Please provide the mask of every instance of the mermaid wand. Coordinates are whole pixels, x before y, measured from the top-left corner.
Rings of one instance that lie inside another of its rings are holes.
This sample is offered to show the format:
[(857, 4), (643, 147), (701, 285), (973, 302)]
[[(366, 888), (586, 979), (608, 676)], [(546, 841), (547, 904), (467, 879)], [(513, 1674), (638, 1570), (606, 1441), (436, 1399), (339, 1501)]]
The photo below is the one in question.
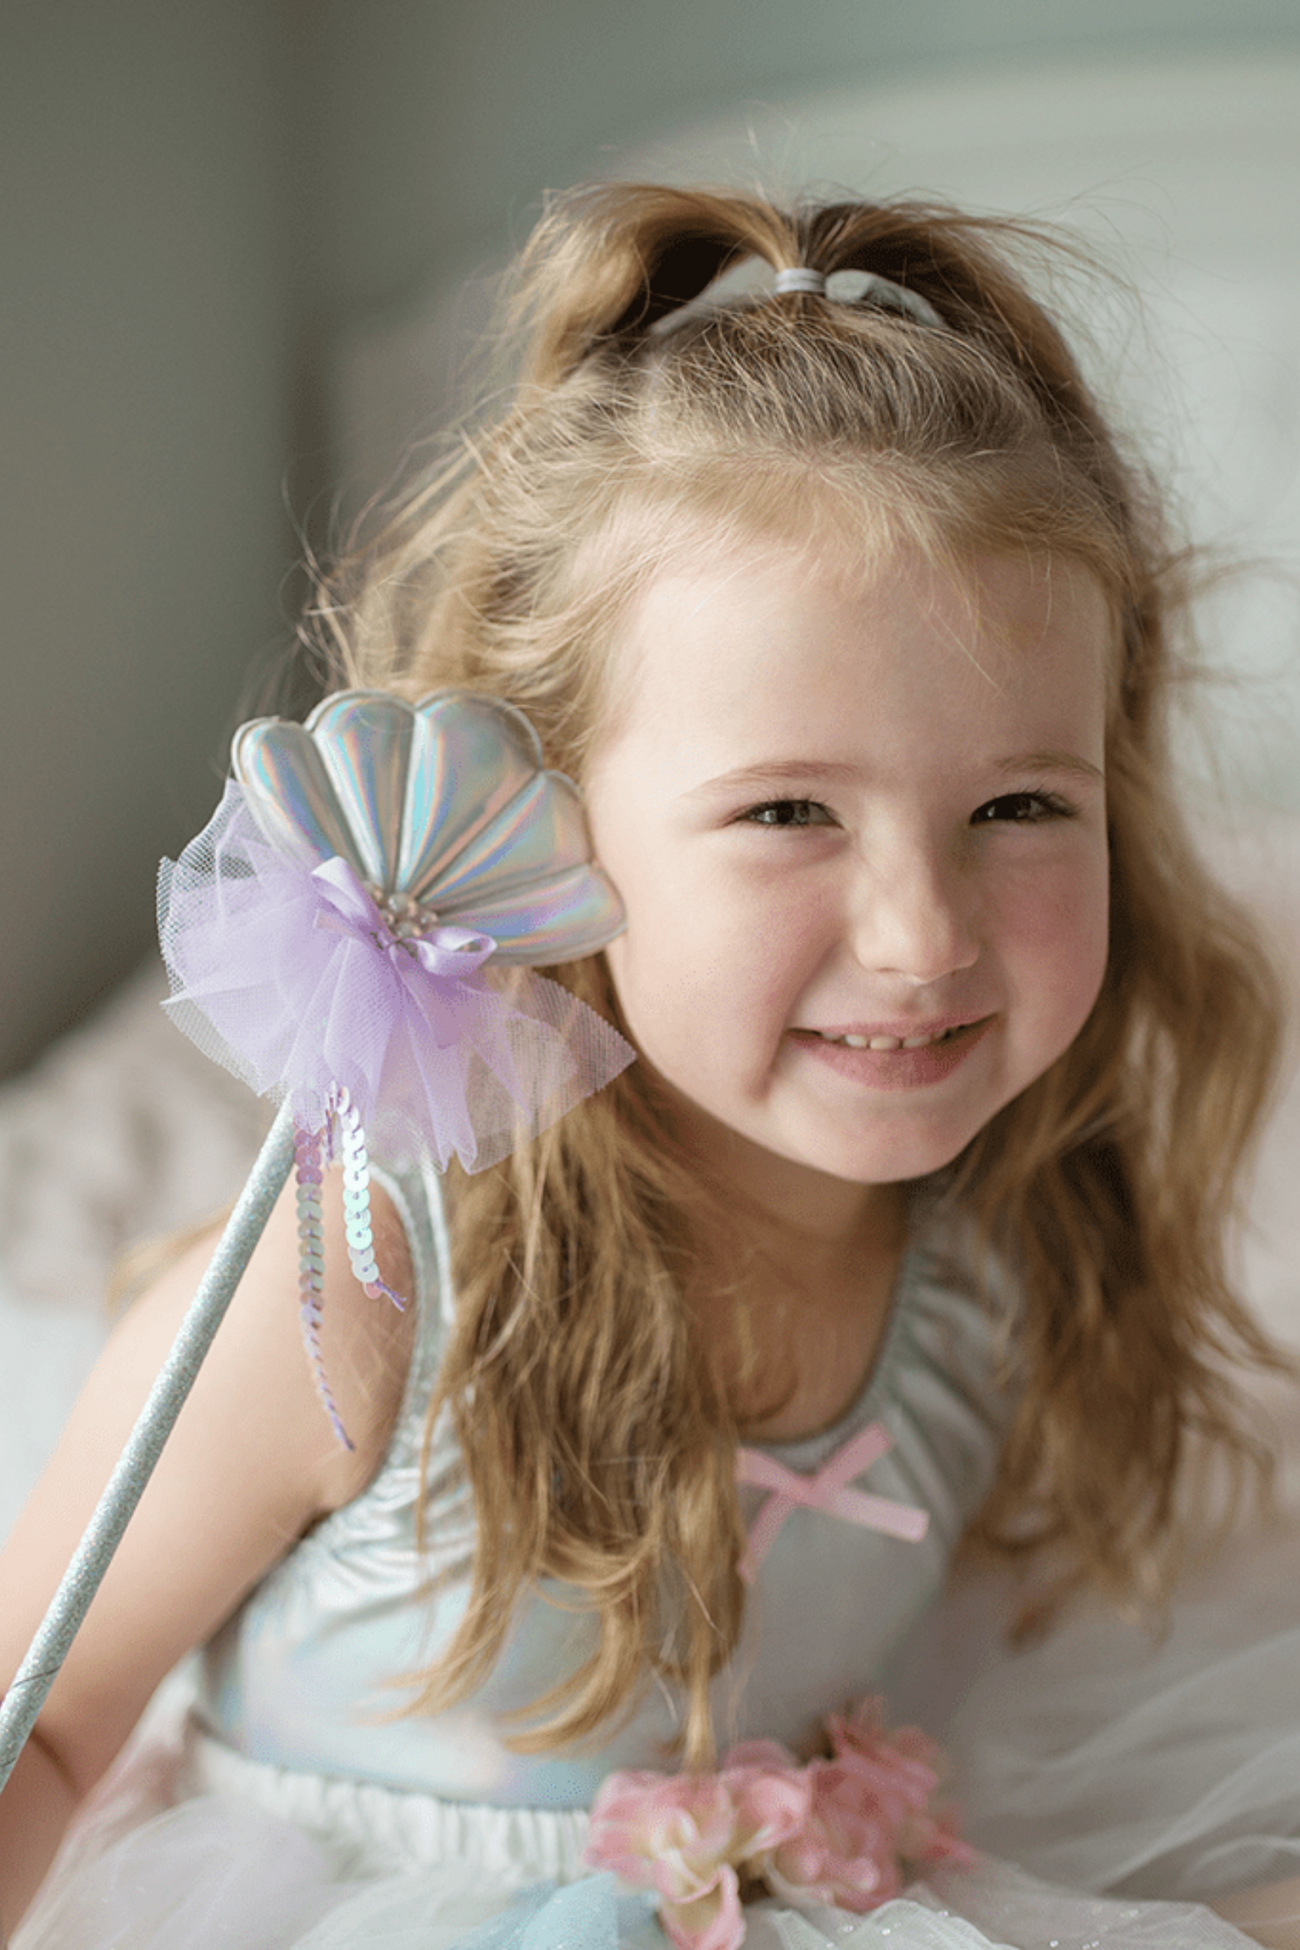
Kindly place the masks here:
[(279, 1194), (296, 1169), (299, 1228), (299, 1296), (305, 1341), (325, 1408), (346, 1443), (320, 1359), (318, 1336), (323, 1263), (319, 1184), (332, 1155), (342, 1162), (346, 1238), (353, 1272), (372, 1296), (392, 1295), (375, 1260), (369, 1209), (369, 1149), (396, 1163), (429, 1156), (443, 1170), (453, 1155), (471, 1172), (496, 1162), (626, 1067), (635, 1052), (609, 1025), (534, 968), (594, 953), (623, 926), (620, 900), (592, 859), (579, 797), (569, 779), (545, 769), (535, 731), (513, 706), (467, 693), (440, 693), (413, 705), (383, 692), (352, 691), (329, 696), (301, 726), (265, 718), (243, 726), (232, 744), (232, 779), (208, 828), (159, 874), (159, 931), (172, 991), (167, 1010), (199, 1046), (280, 1107), (177, 1337), (58, 1591), (0, 1708), (0, 1789), (6, 1782), (164, 1446)]

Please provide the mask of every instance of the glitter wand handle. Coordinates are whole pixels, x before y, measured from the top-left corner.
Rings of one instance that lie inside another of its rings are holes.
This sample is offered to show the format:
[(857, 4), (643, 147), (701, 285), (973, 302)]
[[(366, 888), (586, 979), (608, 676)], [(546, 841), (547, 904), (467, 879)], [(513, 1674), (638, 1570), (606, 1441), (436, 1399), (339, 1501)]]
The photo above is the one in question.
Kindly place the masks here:
[(293, 1116), (287, 1104), (276, 1117), (175, 1340), (61, 1584), (0, 1707), (0, 1787), (2, 1791), (176, 1421), (294, 1162)]

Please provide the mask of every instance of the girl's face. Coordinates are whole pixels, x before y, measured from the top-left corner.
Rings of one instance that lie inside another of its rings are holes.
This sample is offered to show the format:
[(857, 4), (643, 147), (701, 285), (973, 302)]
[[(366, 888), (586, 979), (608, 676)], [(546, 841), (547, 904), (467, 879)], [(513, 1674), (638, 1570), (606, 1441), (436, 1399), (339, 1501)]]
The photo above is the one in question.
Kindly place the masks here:
[(1103, 767), (1108, 608), (1093, 578), (1066, 562), (993, 557), (971, 562), (958, 578), (901, 549), (857, 577), (822, 551), (752, 547), (653, 581), (634, 608), (616, 650), (623, 704), (591, 767), (587, 791), (596, 854), (624, 897), (628, 927), (606, 952), (631, 1035), (668, 1088), (687, 1144), (700, 1145), (731, 1180), (794, 1220), (824, 1204), (830, 1178), (865, 1187), (911, 1179), (947, 1165), (997, 1112), (1064, 1053), (1091, 1011), (1106, 962), (1108, 869)]

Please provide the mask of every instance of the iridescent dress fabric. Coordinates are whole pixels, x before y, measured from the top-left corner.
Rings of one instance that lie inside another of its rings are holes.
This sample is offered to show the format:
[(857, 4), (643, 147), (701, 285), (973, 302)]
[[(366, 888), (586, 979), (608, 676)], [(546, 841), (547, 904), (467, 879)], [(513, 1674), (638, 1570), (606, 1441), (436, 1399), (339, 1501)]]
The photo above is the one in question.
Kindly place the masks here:
[[(471, 1702), (433, 1717), (393, 1717), (405, 1697), (390, 1678), (435, 1658), (463, 1613), (474, 1539), (472, 1506), (449, 1424), (440, 1428), (428, 1461), (426, 1597), (419, 1598), (415, 1534), (423, 1416), (446, 1327), (445, 1241), (435, 1202), (391, 1182), (416, 1247), (421, 1331), (403, 1416), (388, 1460), (365, 1495), (324, 1521), (266, 1580), (207, 1652), (201, 1708), (206, 1724), (230, 1749), (258, 1762), (432, 1793), (454, 1802), (564, 1810), (585, 1808), (605, 1774), (616, 1768), (662, 1766), (677, 1725), (673, 1698), (653, 1687), (629, 1721), (580, 1754), (522, 1756), (506, 1747), (502, 1718), (531, 1704), (593, 1644), (591, 1619), (543, 1596), (525, 1604), (495, 1672)], [(784, 1522), (751, 1593), (743, 1645), (716, 1687), (715, 1720), (721, 1745), (764, 1735), (800, 1748), (835, 1704), (888, 1684), (891, 1665), (936, 1597), (951, 1549), (990, 1483), (999, 1440), (999, 1412), (985, 1309), (942, 1266), (943, 1238), (921, 1237), (905, 1257), (889, 1323), (868, 1384), (837, 1425), (806, 1441), (765, 1447), (798, 1474), (810, 1474), (871, 1421), (885, 1421), (894, 1444), (863, 1479), (870, 1491), (929, 1513), (929, 1531), (921, 1542), (883, 1536), (814, 1511), (797, 1510)], [(744, 1491), (751, 1516), (762, 1495)], [(823, 1595), (810, 1615), (809, 1592)]]

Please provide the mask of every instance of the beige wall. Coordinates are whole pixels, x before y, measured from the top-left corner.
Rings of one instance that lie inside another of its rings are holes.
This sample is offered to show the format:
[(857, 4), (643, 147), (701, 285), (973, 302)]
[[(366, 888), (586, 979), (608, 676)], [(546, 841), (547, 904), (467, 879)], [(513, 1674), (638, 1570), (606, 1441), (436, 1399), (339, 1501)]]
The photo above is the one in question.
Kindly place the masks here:
[(657, 0), (293, 0), (289, 0), (313, 97), (318, 215), (311, 275), (315, 304), (336, 314), (398, 300), (436, 268), (441, 256), (475, 250), (485, 237), (523, 238), (543, 190), (570, 184), (653, 132), (743, 101), (761, 104), (816, 88), (968, 67), (1118, 53), (1300, 43), (1300, 8), (1289, 0), (952, 0)]
[(17, 1063), (148, 949), (156, 859), (182, 841), (212, 806), (218, 758), (251, 655), (277, 637), (277, 584), (293, 550), (280, 505), (293, 326), (286, 287), (275, 12), (256, 5), (74, 0), (44, 5), (13, 0), (0, 23), (0, 458), (0, 670), (0, 808), (4, 913), (0, 928), (0, 1068)]

